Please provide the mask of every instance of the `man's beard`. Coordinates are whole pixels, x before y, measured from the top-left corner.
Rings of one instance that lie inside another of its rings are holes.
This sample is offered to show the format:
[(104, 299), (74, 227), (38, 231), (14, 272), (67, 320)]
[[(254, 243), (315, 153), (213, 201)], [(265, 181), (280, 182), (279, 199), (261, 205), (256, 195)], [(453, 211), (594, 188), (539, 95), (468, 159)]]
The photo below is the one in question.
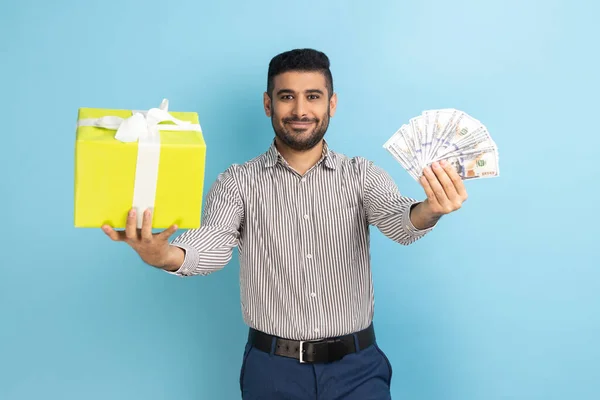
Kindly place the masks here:
[[(313, 148), (322, 140), (328, 128), (329, 120), (329, 106), (327, 112), (321, 120), (315, 118), (311, 119), (307, 118), (285, 118), (281, 121), (282, 125), (276, 124), (276, 117), (274, 114), (271, 119), (273, 128), (277, 137), (287, 146), (297, 151), (305, 151)], [(313, 131), (307, 135), (307, 130), (298, 130), (289, 128), (287, 124), (291, 122), (312, 122), (314, 125)], [(302, 138), (299, 136), (305, 136)]]

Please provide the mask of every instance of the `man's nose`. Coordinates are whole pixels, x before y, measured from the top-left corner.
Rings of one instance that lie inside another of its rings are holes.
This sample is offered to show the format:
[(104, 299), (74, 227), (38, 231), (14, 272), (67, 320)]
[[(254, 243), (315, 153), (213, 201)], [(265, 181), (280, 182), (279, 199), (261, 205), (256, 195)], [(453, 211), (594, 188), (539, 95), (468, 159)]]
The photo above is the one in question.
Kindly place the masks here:
[(306, 104), (304, 99), (300, 98), (298, 98), (295, 103), (294, 109), (293, 110), (295, 115), (299, 117), (303, 117), (306, 115), (307, 109)]

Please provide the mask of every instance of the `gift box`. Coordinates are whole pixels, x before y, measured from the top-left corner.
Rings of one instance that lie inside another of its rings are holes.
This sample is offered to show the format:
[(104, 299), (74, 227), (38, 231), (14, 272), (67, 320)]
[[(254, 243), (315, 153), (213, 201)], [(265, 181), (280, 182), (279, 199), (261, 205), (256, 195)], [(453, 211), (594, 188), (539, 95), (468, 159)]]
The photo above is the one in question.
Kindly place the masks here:
[(175, 223), (180, 228), (196, 228), (200, 226), (205, 167), (206, 147), (197, 112), (168, 112), (168, 101), (164, 100), (160, 106), (146, 111), (87, 108), (80, 108), (78, 114), (75, 151), (74, 219), (75, 227), (99, 227), (106, 223), (115, 228), (125, 228), (128, 211), (133, 207), (138, 210), (137, 227), (141, 228), (142, 214), (147, 207), (153, 210), (152, 227), (165, 229)]

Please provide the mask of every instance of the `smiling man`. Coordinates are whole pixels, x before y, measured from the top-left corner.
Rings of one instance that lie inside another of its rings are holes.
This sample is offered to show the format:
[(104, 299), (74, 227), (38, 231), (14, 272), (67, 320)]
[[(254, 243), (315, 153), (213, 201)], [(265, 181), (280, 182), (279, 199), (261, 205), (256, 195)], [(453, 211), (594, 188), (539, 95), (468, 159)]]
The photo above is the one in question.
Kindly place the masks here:
[(264, 102), (266, 114), (271, 117), (273, 128), (279, 140), (284, 145), (297, 151), (305, 151), (313, 149), (322, 141), (329, 124), (329, 119), (335, 112), (337, 97), (332, 91), (331, 77), (327, 78), (322, 71), (277, 71), (278, 65), (271, 62), (270, 76), (267, 91), (264, 95)]
[(176, 230), (176, 225), (160, 233), (152, 234), (150, 212), (145, 210), (142, 230), (136, 230), (135, 210), (131, 211), (125, 231), (116, 231), (107, 225), (103, 229), (113, 240), (127, 242), (145, 263), (179, 276), (206, 275), (221, 269), (231, 260), (233, 247), (239, 246), (242, 313), (249, 331), (241, 368), (240, 385), (243, 399), (389, 399), (392, 368), (385, 354), (377, 344), (372, 323), (374, 304), (369, 248), (369, 227), (374, 226), (392, 240), (407, 246), (421, 238), (433, 228), (441, 216), (457, 210), (467, 198), (463, 182), (451, 166), (434, 164), (424, 170), (421, 181), (427, 199), (418, 201), (403, 196), (387, 173), (363, 157), (348, 157), (329, 148), (324, 137), (337, 106), (328, 56), (311, 49), (297, 49), (277, 55), (270, 61), (267, 88), (263, 100), (266, 115), (271, 118), (275, 138), (265, 153), (241, 165), (233, 165), (219, 175), (208, 194), (200, 228), (186, 231), (170, 243), (169, 238)]

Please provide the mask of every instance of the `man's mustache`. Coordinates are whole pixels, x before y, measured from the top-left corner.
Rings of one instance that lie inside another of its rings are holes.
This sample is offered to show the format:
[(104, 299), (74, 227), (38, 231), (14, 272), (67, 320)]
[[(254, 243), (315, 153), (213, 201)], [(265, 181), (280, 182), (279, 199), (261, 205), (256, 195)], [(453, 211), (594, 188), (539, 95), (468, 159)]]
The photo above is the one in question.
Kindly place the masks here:
[(319, 121), (318, 119), (314, 118), (313, 119), (305, 118), (290, 117), (288, 118), (284, 118), (283, 121), (285, 123), (295, 122), (308, 123), (313, 122), (315, 123)]

